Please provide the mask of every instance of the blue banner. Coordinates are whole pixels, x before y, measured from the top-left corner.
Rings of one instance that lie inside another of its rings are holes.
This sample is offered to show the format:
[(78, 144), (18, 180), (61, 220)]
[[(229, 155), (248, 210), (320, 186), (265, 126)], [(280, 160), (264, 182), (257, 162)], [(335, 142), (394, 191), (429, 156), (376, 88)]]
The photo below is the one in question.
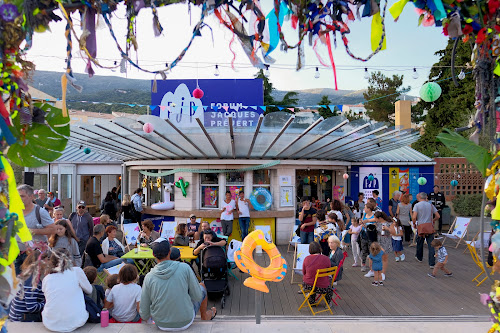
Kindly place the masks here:
[[(263, 83), (261, 79), (210, 79), (206, 80), (162, 80), (157, 81), (157, 93), (152, 93), (151, 104), (160, 106), (153, 110), (152, 114), (171, 121), (179, 128), (197, 127), (196, 117), (201, 119), (205, 127), (219, 127), (228, 125), (228, 117), (232, 116), (233, 126), (238, 127), (255, 127), (259, 117), (264, 111), (259, 107), (263, 104)], [(200, 98), (195, 98), (192, 93), (197, 87), (197, 82), (204, 95)]]

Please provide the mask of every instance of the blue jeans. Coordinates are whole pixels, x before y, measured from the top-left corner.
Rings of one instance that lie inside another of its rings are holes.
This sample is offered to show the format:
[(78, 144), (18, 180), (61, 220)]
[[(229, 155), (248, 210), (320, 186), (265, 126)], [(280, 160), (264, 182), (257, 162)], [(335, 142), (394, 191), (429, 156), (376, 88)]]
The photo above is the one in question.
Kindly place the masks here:
[(422, 260), (423, 258), (423, 252), (424, 240), (428, 241), (427, 242), (428, 248), (428, 258), (429, 266), (434, 266), (435, 264), (435, 251), (433, 247), (432, 248), (431, 243), (434, 239), (434, 235), (430, 234), (425, 237), (417, 236), (416, 241), (417, 245), (416, 246), (416, 256), (418, 260)]
[(241, 237), (242, 242), (247, 235), (248, 235), (248, 231), (250, 222), (250, 217), (239, 217), (239, 222), (241, 233), (242, 239)]
[(124, 259), (118, 258), (105, 263), (101, 264), (99, 268), (98, 269), (97, 268), (98, 272), (102, 272), (105, 269), (107, 269), (120, 264), (123, 262), (127, 263), (128, 264), (134, 264), (134, 261), (131, 259)]
[(314, 241), (314, 232), (305, 232), (301, 230), (300, 233), (301, 244), (309, 244)]

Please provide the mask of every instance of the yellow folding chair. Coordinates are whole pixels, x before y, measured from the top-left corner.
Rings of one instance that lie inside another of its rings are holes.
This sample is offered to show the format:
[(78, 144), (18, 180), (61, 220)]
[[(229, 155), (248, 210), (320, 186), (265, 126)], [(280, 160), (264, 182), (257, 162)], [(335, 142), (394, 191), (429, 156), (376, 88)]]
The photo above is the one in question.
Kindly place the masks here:
[[(481, 259), (478, 254), (475, 247), (470, 243), (467, 243), (467, 247), (471, 254), (472, 258), (476, 265), (480, 268), (481, 272), (472, 279), (472, 282), (477, 282), (476, 286), (480, 286), (487, 278), (488, 277), (484, 266)], [(484, 273), (485, 277), (481, 280), (479, 280)], [(494, 273), (493, 269), (490, 274), (491, 275), (495, 274)], [(489, 269), (490, 265), (486, 264)]]
[[(331, 283), (330, 287), (333, 288), (334, 277), (336, 276), (337, 270), (337, 266), (323, 269), (318, 269), (316, 273), (315, 280), (312, 289), (307, 294), (301, 284), (300, 287), (302, 293), (305, 299), (304, 300), (298, 309), (300, 311), (304, 307), (306, 303), (314, 316), (319, 313), (329, 311), (333, 315), (332, 311), (329, 304), (327, 303), (325, 298), (325, 294), (320, 294), (319, 300), (312, 305), (308, 300), (311, 295), (315, 293), (316, 285), (318, 278), (330, 276), (331, 278)], [(317, 306), (323, 301), (326, 306), (326, 310), (317, 311), (315, 312), (311, 306)]]

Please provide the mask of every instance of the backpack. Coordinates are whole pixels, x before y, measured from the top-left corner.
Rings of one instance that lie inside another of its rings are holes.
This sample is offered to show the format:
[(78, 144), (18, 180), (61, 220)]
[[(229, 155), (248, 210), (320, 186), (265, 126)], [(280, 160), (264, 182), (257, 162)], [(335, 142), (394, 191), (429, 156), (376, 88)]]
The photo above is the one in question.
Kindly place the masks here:
[(100, 323), (101, 318), (100, 317), (100, 313), (102, 309), (100, 309), (98, 305), (93, 301), (91, 297), (87, 296), (84, 292), (84, 297), (86, 309), (89, 314), (89, 317), (87, 321), (89, 323)]

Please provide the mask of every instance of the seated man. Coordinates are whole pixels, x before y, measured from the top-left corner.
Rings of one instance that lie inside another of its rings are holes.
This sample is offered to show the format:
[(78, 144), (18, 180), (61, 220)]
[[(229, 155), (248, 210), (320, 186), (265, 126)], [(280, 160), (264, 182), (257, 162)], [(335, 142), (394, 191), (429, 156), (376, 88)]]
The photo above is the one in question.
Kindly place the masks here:
[(104, 255), (102, 249), (101, 245), (99, 241), (104, 235), (105, 231), (105, 226), (100, 224), (94, 226), (93, 231), (93, 236), (88, 240), (85, 251), (90, 258), (93, 266), (97, 268), (98, 271), (112, 267), (119, 264), (125, 261), (115, 256), (109, 255)]
[(200, 233), (199, 231), (200, 227), (200, 223), (197, 222), (195, 214), (191, 214), (190, 217), (190, 222), (187, 224), (188, 232), (187, 236), (195, 238), (193, 239), (195, 240), (199, 240), (200, 238)]
[(210, 230), (211, 231), (204, 231), (202, 235), (203, 235), (203, 237), (198, 243), (193, 251), (194, 256), (195, 255), (199, 255), (203, 249), (204, 249), (209, 246), (219, 246), (224, 247), (227, 243), (225, 239), (221, 239), (217, 237), (217, 236), (214, 232)]
[(211, 310), (207, 310), (207, 292), (204, 283), (199, 284), (195, 275), (191, 269), (187, 264), (170, 260), (171, 251), (169, 242), (162, 238), (160, 238), (151, 244), (154, 257), (157, 259), (158, 263), (146, 276), (143, 284), (140, 305), (140, 315), (145, 324), (151, 317), (160, 330), (176, 331), (188, 329), (193, 322), (197, 312), (199, 311), (202, 320), (212, 320), (216, 315), (216, 308), (212, 306)]

